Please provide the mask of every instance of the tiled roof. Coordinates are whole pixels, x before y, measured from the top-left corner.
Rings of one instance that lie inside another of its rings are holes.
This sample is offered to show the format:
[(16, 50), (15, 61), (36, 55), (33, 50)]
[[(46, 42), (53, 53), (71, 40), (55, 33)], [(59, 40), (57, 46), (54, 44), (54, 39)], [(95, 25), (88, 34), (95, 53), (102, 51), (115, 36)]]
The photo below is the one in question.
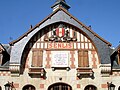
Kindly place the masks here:
[(0, 42), (0, 45), (4, 50), (5, 51), (10, 55), (11, 50), (11, 46), (8, 44), (1, 44)]
[(113, 53), (112, 51), (111, 55), (115, 53), (116, 51), (120, 50), (120, 43), (114, 50), (113, 48)]
[(120, 44), (114, 49), (113, 50), (111, 54), (111, 56), (112, 68), (116, 70), (116, 69), (120, 69), (120, 66), (118, 62), (118, 52), (120, 49)]
[(73, 16), (67, 11), (63, 8), (61, 7), (59, 8), (51, 14), (48, 16), (43, 20), (35, 26), (32, 28), (31, 28), (24, 34), (16, 40), (13, 41), (8, 44), (13, 45), (14, 44), (26, 36), (31, 32), (41, 25), (43, 23), (49, 19), (55, 14), (59, 11), (61, 11), (61, 10), (71, 17), (72, 18), (81, 25), (89, 31), (94, 34), (94, 36), (98, 37), (98, 38), (107, 44), (109, 45), (107, 46), (109, 46), (113, 45), (109, 42), (105, 40), (101, 37), (88, 27), (81, 22)]

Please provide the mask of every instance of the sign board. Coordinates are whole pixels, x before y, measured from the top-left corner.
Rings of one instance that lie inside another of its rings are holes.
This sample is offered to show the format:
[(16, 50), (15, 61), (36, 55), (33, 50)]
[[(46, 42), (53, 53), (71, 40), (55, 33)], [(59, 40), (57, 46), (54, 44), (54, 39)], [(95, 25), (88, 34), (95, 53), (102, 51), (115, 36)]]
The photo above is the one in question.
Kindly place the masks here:
[(70, 52), (68, 51), (52, 51), (52, 67), (68, 67), (69, 65), (69, 58)]
[(57, 42), (59, 43), (48, 43), (48, 48), (51, 49), (73, 49), (73, 43), (61, 43)]

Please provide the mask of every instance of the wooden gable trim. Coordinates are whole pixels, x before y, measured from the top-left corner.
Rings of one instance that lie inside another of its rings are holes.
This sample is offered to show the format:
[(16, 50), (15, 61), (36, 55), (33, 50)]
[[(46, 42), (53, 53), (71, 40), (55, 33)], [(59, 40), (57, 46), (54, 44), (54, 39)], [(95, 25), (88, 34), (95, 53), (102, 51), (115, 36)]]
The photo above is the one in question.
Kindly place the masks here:
[(0, 47), (0, 54), (2, 54), (2, 50), (3, 51)]
[(118, 58), (118, 62), (120, 66), (120, 48), (118, 51), (118, 56), (117, 54)]
[(81, 25), (88, 30), (94, 35), (96, 36), (101, 40), (107, 44), (109, 45), (107, 46), (111, 46), (113, 45), (109, 42), (105, 40), (97, 34), (92, 30), (90, 30), (92, 29), (88, 27), (81, 22), (76, 18), (69, 13), (68, 11), (61, 7), (56, 10), (54, 12), (44, 19), (42, 21), (32, 28), (29, 29), (28, 32), (27, 32), (20, 37), (16, 40), (13, 41), (8, 44), (12, 45), (16, 44), (15, 43), (19, 41), (26, 36), (31, 32), (38, 27), (47, 20), (51, 18), (54, 14), (61, 10), (63, 11), (77, 22)]
[(0, 53), (1, 55), (4, 50), (3, 46), (2, 45), (1, 43), (0, 46)]
[(14, 44), (19, 41), (30, 33), (35, 29), (41, 25), (43, 23), (49, 19), (56, 13), (60, 10), (57, 10), (55, 11), (44, 19), (39, 23), (32, 28), (31, 28), (25, 33), (17, 39), (12, 41), (13, 42), (8, 43), (11, 45), (15, 45)]
[(118, 51), (120, 54), (120, 48), (119, 46)]

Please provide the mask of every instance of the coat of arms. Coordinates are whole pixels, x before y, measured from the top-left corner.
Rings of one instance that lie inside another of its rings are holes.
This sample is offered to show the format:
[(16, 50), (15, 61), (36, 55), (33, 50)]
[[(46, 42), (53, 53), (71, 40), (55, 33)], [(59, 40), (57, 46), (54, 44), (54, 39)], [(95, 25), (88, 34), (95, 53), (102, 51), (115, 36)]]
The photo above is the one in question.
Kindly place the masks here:
[(63, 24), (60, 24), (57, 28), (53, 30), (52, 35), (51, 37), (45, 37), (45, 41), (50, 41), (61, 42), (65, 42), (76, 41), (77, 39), (75, 36), (71, 37), (70, 36), (69, 30), (65, 29), (65, 28)]
[(65, 29), (63, 28), (56, 28), (56, 36), (61, 37), (63, 37), (65, 34)]

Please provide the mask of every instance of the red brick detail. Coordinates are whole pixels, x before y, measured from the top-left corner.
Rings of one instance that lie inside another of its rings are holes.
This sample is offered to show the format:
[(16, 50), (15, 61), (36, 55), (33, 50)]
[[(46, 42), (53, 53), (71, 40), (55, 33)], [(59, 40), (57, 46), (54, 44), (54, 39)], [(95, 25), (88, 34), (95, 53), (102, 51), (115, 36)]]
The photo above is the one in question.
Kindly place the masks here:
[(6, 76), (6, 73), (3, 73), (3, 76)]
[(108, 88), (108, 85), (106, 84), (101, 84), (101, 88)]
[(96, 51), (92, 51), (92, 54), (95, 55), (96, 53)]
[(79, 84), (77, 84), (77, 88), (81, 88), (81, 85)]
[(76, 80), (79, 80), (79, 77), (76, 77)]
[(120, 72), (113, 72), (113, 75), (116, 76), (120, 76)]
[(4, 71), (2, 72), (0, 72), (0, 76), (10, 76), (10, 72)]
[(74, 56), (75, 52), (74, 51), (70, 51), (71, 56), (70, 60), (71, 62), (71, 66), (70, 64), (71, 68), (75, 68), (75, 63), (74, 65), (75, 60)]
[(7, 76), (10, 76), (12, 74), (8, 73)]
[(50, 63), (51, 59), (50, 57), (51, 51), (46, 51), (47, 56), (46, 60), (47, 64), (46, 63), (46, 68), (50, 68), (51, 67)]
[(40, 84), (40, 88), (44, 88), (44, 84)]
[(18, 83), (14, 83), (13, 87), (14, 85), (14, 88), (19, 88), (19, 84)]
[(42, 78), (39, 79), (41, 80), (46, 80), (46, 78), (44, 77)]
[(91, 54), (93, 55), (92, 60), (93, 63), (92, 68), (97, 68), (96, 59), (95, 57), (96, 51), (92, 51)]

